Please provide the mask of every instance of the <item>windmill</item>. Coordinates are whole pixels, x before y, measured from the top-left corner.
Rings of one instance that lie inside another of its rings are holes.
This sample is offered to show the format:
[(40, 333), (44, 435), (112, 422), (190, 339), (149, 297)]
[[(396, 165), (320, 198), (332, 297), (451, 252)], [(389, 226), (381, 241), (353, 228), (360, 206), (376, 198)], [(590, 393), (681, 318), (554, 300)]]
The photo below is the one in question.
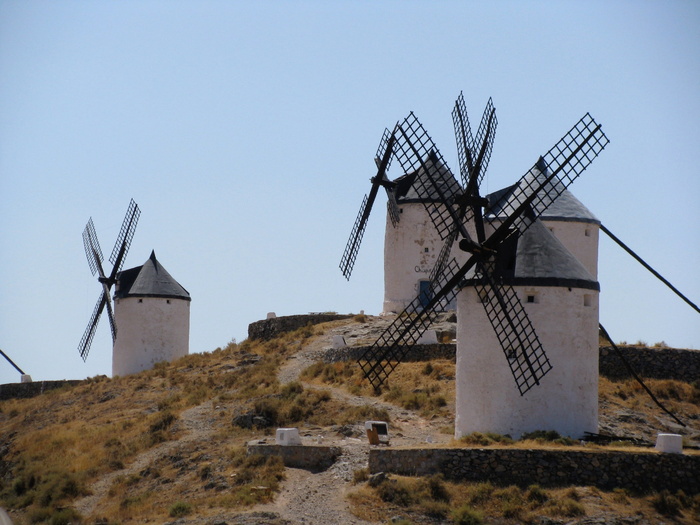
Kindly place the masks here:
[(103, 255), (97, 237), (92, 219), (90, 218), (83, 232), (83, 241), (88, 263), (93, 276), (97, 275), (98, 281), (102, 288), (91, 318), (81, 339), (78, 348), (81, 357), (86, 360), (101, 314), (106, 307), (111, 330), (113, 343), (117, 340), (117, 327), (114, 319), (110, 291), (117, 281), (117, 277), (123, 265), (134, 234), (141, 211), (132, 198), (131, 200), (109, 260), (113, 267), (108, 276), (105, 272), (103, 266)]
[[(508, 207), (497, 201), (492, 205), (507, 210), (506, 216), (486, 220), (483, 211), (486, 201), (479, 195), (479, 186), (489, 159), (496, 125), (495, 112), (490, 101), (476, 137), (472, 138), (463, 99), (460, 94), (453, 113), (463, 186), (459, 192), (445, 193), (436, 182), (435, 170), (429, 159), (437, 159), (444, 164), (435, 144), (413, 113), (396, 126), (393, 153), (405, 173), (421, 172), (426, 183), (419, 191), (425, 192), (434, 191), (441, 195), (442, 206), (432, 206), (430, 217), (445, 243), (430, 276), (430, 298), (428, 302), (417, 296), (358, 361), (364, 374), (375, 389), (379, 389), (410, 348), (437, 317), (437, 312), (454, 299), (461, 286), (466, 282), (475, 289), (508, 364), (520, 396), (525, 394), (549, 372), (551, 365), (531, 321), (513, 288), (507, 283), (507, 275), (518, 239), (530, 228), (553, 201), (580, 175), (607, 144), (608, 140), (597, 123), (587, 114), (546, 154), (523, 176), (508, 195)], [(459, 237), (459, 249), (467, 254), (466, 262), (460, 264), (449, 253)]]
[[(396, 200), (400, 208), (402, 222), (391, 229), (388, 218), (385, 234), (384, 287), (383, 313), (397, 313), (403, 311), (416, 297), (420, 297), (421, 306), (425, 306), (431, 297), (431, 272), (441, 258), (440, 253), (452, 247), (457, 231), (446, 229), (450, 223), (441, 217), (450, 213), (444, 202), (464, 193), (475, 199), (475, 188), (467, 187), (468, 169), (478, 170), (482, 177), (488, 165), (497, 123), (492, 101), (488, 101), (477, 134), (476, 142), (479, 146), (475, 147), (468, 120), (462, 119), (457, 128), (459, 135), (470, 142), (470, 147), (460, 147), (462, 187), (435, 149), (430, 151), (424, 165), (396, 179)], [(440, 304), (440, 309), (453, 309), (453, 303)], [(463, 254), (457, 254), (458, 261), (464, 261)]]

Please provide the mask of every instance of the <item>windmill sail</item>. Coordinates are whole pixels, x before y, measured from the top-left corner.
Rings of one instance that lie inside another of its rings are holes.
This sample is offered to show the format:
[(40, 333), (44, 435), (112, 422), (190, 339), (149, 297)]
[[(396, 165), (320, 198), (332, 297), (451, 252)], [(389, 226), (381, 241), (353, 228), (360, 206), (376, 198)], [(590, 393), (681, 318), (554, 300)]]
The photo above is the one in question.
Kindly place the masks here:
[[(371, 179), (372, 185), (369, 195), (365, 195), (340, 262), (339, 266), (343, 275), (349, 280), (356, 260), (370, 213), (378, 192), (379, 186), (384, 186), (389, 194), (391, 184), (386, 176), (391, 160), (395, 135), (385, 130), (379, 145), (375, 161), (377, 165), (377, 175)], [(399, 222), (398, 206), (389, 198), (390, 215), (394, 224)]]
[(106, 307), (113, 343), (116, 339), (117, 329), (112, 308), (110, 293), (111, 287), (115, 284), (117, 273), (121, 270), (132, 241), (141, 211), (133, 199), (129, 203), (126, 214), (109, 260), (114, 265), (108, 277), (105, 273), (102, 265), (103, 257), (92, 219), (90, 218), (83, 232), (83, 242), (89, 267), (93, 275), (97, 274), (102, 290), (87, 326), (78, 346), (79, 353), (83, 360), (86, 361), (102, 313)]

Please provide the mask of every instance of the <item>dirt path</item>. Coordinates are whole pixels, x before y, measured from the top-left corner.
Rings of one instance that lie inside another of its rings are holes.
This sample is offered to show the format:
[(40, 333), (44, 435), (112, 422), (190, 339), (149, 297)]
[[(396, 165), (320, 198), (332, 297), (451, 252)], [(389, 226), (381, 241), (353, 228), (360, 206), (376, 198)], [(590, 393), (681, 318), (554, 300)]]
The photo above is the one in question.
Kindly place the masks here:
[[(229, 524), (252, 525), (288, 525), (330, 523), (341, 525), (369, 525), (352, 514), (345, 496), (352, 490), (354, 472), (367, 466), (370, 446), (365, 438), (339, 436), (327, 429), (319, 429), (324, 437), (324, 444), (340, 446), (344, 452), (330, 468), (322, 472), (312, 472), (302, 469), (286, 468), (287, 476), (274, 502), (257, 506), (247, 512), (235, 512), (208, 517), (192, 517), (178, 520), (177, 523), (204, 524), (220, 518)], [(91, 486), (91, 494), (75, 502), (75, 509), (85, 517), (99, 514), (101, 505), (106, 501), (110, 489), (118, 478), (137, 475), (185, 445), (209, 441), (214, 431), (214, 415), (210, 399), (201, 404), (186, 410), (179, 416), (176, 429), (182, 433), (179, 439), (165, 442), (142, 453), (129, 465), (123, 469), (106, 474)], [(366, 405), (384, 409), (390, 414), (390, 435), (392, 445), (409, 445), (427, 441), (436, 442), (449, 441), (450, 436), (434, 432), (441, 422), (427, 421), (416, 414), (372, 397), (355, 396), (339, 388), (303, 383), (305, 389), (322, 389), (330, 392), (333, 397), (351, 405)], [(298, 380), (302, 371), (313, 363), (322, 360), (325, 350), (332, 347), (333, 335), (343, 335), (353, 339), (371, 339), (387, 325), (387, 320), (374, 318), (359, 330), (356, 325), (350, 330), (343, 324), (327, 329), (323, 335), (313, 338), (285, 362), (277, 374), (283, 384)], [(311, 438), (305, 437), (304, 442), (311, 442)]]
[[(341, 525), (362, 525), (370, 523), (355, 517), (350, 511), (346, 496), (352, 489), (354, 472), (367, 466), (370, 446), (366, 439), (331, 436), (324, 439), (324, 444), (341, 446), (344, 452), (327, 471), (315, 473), (300, 469), (287, 468), (287, 477), (278, 496), (273, 503), (256, 507), (255, 512), (278, 517), (282, 523), (297, 524), (331, 523)], [(434, 432), (436, 421), (428, 421), (414, 413), (374, 398), (353, 395), (342, 389), (329, 386), (321, 387), (302, 382), (305, 389), (322, 389), (330, 392), (333, 397), (351, 405), (368, 405), (387, 410), (391, 417), (390, 435), (392, 445), (408, 445), (423, 442), (449, 442), (451, 436)], [(331, 348), (333, 335), (342, 335), (347, 329), (341, 326), (326, 331), (323, 336), (313, 339), (281, 367), (277, 378), (284, 384), (299, 380), (301, 372), (307, 367), (323, 358), (324, 349)], [(380, 329), (385, 323), (377, 322), (373, 328)]]

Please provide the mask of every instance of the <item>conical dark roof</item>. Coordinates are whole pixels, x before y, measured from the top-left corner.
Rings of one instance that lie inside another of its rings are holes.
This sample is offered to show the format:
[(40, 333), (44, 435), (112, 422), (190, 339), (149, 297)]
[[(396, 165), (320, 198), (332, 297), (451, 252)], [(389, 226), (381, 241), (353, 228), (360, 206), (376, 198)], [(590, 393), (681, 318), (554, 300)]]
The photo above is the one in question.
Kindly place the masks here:
[(404, 175), (396, 179), (396, 198), (398, 203), (415, 202), (443, 202), (432, 183), (431, 178), (436, 181), (442, 193), (448, 198), (463, 190), (450, 170), (435, 153), (431, 152), (424, 161), (425, 169), (422, 167), (415, 171)]
[[(599, 290), (599, 284), (583, 265), (540, 220), (536, 220), (521, 236), (513, 236), (501, 245), (496, 256), (496, 271), (502, 277), (504, 284), (522, 286), (545, 286), (579, 288)], [(473, 284), (475, 275), (473, 269), (467, 276), (465, 284)]]
[(596, 280), (583, 265), (556, 237), (539, 219), (533, 223), (518, 239), (517, 243), (516, 260), (514, 278), (518, 284), (537, 284), (553, 286), (561, 286), (598, 289), (598, 284)]
[(158, 297), (191, 300), (190, 295), (165, 269), (156, 258), (154, 250), (144, 265), (123, 271), (118, 274), (118, 283), (115, 298), (135, 297)]
[[(600, 224), (600, 222), (591, 211), (577, 199), (569, 190), (564, 188), (561, 182), (555, 178), (547, 184), (550, 190), (562, 193), (543, 212), (540, 216), (542, 220), (584, 222)], [(486, 217), (505, 217), (514, 211), (517, 196), (521, 195), (523, 190), (537, 181), (541, 183), (546, 180), (546, 175), (536, 166), (518, 183), (488, 195), (489, 207)], [(543, 193), (548, 193), (546, 186)]]

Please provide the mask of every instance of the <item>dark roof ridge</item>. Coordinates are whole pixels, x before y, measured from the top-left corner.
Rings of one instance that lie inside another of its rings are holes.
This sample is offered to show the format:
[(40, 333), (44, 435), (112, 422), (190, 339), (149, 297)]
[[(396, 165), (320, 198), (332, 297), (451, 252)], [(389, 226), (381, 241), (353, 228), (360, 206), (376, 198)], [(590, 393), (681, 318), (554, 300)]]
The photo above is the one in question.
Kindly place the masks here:
[(141, 266), (122, 271), (118, 275), (118, 286), (115, 294), (115, 298), (136, 297), (154, 297), (183, 299), (189, 301), (191, 300), (190, 293), (175, 280), (156, 258), (155, 252), (153, 249), (151, 254), (146, 262)]

